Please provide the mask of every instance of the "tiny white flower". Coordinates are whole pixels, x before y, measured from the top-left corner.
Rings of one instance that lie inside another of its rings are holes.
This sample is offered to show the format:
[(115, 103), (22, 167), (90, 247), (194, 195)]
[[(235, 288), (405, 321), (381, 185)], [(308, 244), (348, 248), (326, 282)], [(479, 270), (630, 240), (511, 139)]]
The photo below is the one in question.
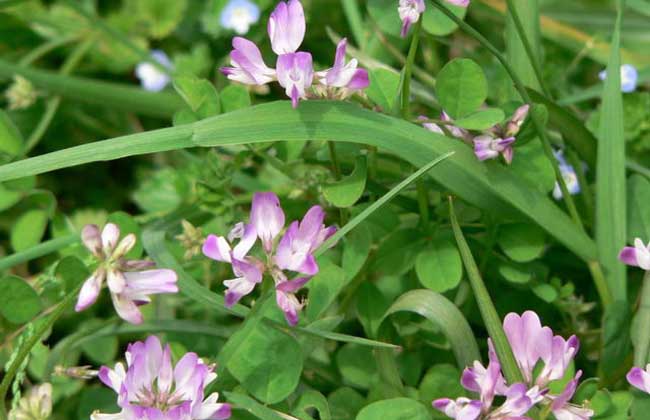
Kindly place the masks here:
[[(142, 62), (137, 65), (135, 72), (136, 76), (140, 81), (143, 88), (148, 91), (155, 92), (163, 90), (171, 80), (170, 76), (161, 70), (153, 64), (149, 62)], [(154, 50), (150, 53), (152, 58), (166, 68), (172, 69), (172, 64), (168, 56), (162, 50)]]
[(249, 0), (230, 0), (221, 12), (220, 19), (221, 26), (227, 29), (230, 29), (240, 35), (246, 34), (249, 30), (251, 25), (255, 24), (259, 20), (260, 14), (260, 9), (256, 4)]
[[(637, 87), (638, 79), (638, 72), (636, 68), (632, 65), (628, 64), (623, 64), (620, 69), (621, 77), (621, 91), (625, 93), (629, 93), (635, 91)], [(599, 78), (604, 81), (606, 79), (607, 73), (605, 69), (599, 73)]]

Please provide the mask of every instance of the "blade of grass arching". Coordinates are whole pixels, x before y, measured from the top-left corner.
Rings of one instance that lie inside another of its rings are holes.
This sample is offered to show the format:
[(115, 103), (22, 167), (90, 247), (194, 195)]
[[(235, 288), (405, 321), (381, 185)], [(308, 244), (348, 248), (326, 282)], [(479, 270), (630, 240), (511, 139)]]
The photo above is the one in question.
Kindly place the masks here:
[(78, 242), (79, 242), (80, 238), (78, 234), (73, 234), (46, 241), (23, 251), (0, 258), (0, 272), (15, 266), (49, 254), (60, 250)]
[(451, 151), (456, 154), (430, 173), (431, 177), (458, 196), (478, 207), (518, 217), (522, 216), (537, 224), (584, 261), (596, 260), (596, 248), (592, 240), (575, 226), (567, 216), (545, 195), (536, 191), (529, 183), (513, 175), (507, 168), (485, 165), (477, 160), (472, 150), (463, 143), (431, 132), (408, 122), (362, 109), (353, 104), (328, 101), (311, 101), (303, 103), (297, 111), (292, 109), (288, 101), (279, 101), (224, 114), (189, 125), (136, 134), (88, 144), (0, 166), (0, 182), (91, 162), (111, 160), (134, 155), (193, 147), (211, 147), (262, 142), (320, 140), (359, 143), (374, 146), (420, 167)]
[(600, 119), (596, 179), (596, 239), (601, 263), (604, 268), (607, 282), (615, 300), (627, 300), (626, 267), (617, 260), (618, 252), (626, 245), (626, 191), (625, 146), (620, 69), (621, 61), (619, 52), (621, 23), (623, 10), (623, 2), (619, 2), (616, 22), (613, 33), (611, 55), (608, 64)]
[(498, 314), (487, 289), (482, 279), (479, 271), (470, 249), (464, 237), (456, 216), (453, 203), (453, 199), (449, 197), (450, 211), (450, 218), (453, 231), (467, 274), (473, 293), (486, 328), (492, 340), (507, 382), (511, 384), (524, 381), (523, 376), (518, 366), (502, 325), (501, 319)]
[(177, 94), (170, 92), (149, 92), (137, 87), (122, 84), (100, 81), (85, 78), (60, 75), (55, 72), (40, 70), (13, 64), (4, 60), (0, 59), (0, 79), (12, 77), (19, 74), (28, 80), (36, 87), (47, 91), (52, 94), (84, 103), (106, 106), (115, 109), (137, 113), (149, 116), (171, 118), (175, 112), (183, 107), (183, 101)]
[(538, 0), (531, 0), (519, 1), (507, 0), (508, 10), (505, 32), (506, 48), (508, 59), (524, 84), (535, 89), (539, 89), (549, 95), (543, 80), (541, 68), (541, 42), (539, 22), (539, 7)]
[(391, 306), (383, 317), (382, 322), (391, 315), (397, 312), (410, 312), (419, 314), (433, 323), (443, 332), (449, 342), (456, 359), (457, 365), (461, 369), (472, 365), (473, 361), (481, 359), (477, 343), (469, 324), (461, 312), (454, 304), (441, 294), (428, 290), (411, 290), (400, 296)]
[(572, 146), (583, 160), (587, 163), (590, 168), (594, 168), (596, 164), (596, 156), (597, 140), (593, 133), (587, 129), (582, 121), (569, 110), (559, 105), (540, 93), (532, 89), (527, 89), (530, 96), (533, 101), (544, 105), (548, 111), (549, 121), (549, 125), (554, 129), (559, 131), (567, 142)]
[(341, 0), (342, 7), (355, 41), (361, 50), (365, 49), (366, 41), (366, 37), (364, 29), (364, 25), (362, 16), (359, 5), (357, 0)]

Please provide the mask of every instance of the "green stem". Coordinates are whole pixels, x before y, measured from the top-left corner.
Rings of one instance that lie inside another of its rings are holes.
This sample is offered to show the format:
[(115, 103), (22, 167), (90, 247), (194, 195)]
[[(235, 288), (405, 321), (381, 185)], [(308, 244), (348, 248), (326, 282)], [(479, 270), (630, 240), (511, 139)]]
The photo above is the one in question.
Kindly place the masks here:
[(410, 120), (410, 90), (413, 66), (418, 47), (423, 18), (421, 17), (416, 24), (414, 28), (411, 44), (404, 68), (401, 95), (401, 109), (402, 117), (406, 120)]
[(645, 367), (648, 360), (648, 355), (650, 347), (650, 271), (646, 271), (644, 278), (641, 293), (640, 302), (637, 314), (636, 332), (637, 334), (637, 346), (634, 353), (634, 366)]
[(514, 23), (520, 39), (523, 45), (534, 72), (536, 78), (546, 97), (551, 98), (550, 92), (547, 89), (543, 80), (541, 68), (538, 57), (534, 53), (524, 28), (513, 0), (506, 0), (508, 5), (508, 10)]
[(24, 345), (20, 349), (12, 365), (7, 369), (0, 385), (0, 419), (6, 419), (6, 405), (5, 407), (6, 396), (10, 386), (21, 365), (25, 359), (30, 353), (32, 349), (41, 339), (44, 334), (52, 327), (54, 323), (74, 301), (77, 297), (77, 293), (82, 285), (79, 285), (74, 292), (67, 294), (47, 320), (40, 324), (34, 333)]
[(416, 184), (419, 210), (421, 223), (425, 228), (428, 224), (430, 219), (429, 208), (429, 201), (428, 192), (425, 184), (423, 180), (419, 180)]
[[(468, 34), (474, 38), (494, 55), (508, 73), (524, 102), (532, 106), (533, 103), (523, 83), (501, 52), (481, 34), (471, 26), (459, 18), (438, 0), (433, 0), (434, 6), (440, 10)], [(584, 226), (578, 213), (572, 197), (569, 192), (559, 167), (559, 163), (554, 155), (549, 139), (546, 134), (543, 123), (537, 113), (531, 112), (533, 125), (541, 141), (545, 155), (553, 167), (557, 181), (563, 194), (563, 199), (570, 215), (576, 225), (580, 229), (584, 232)], [(603, 274), (600, 268), (594, 266), (600, 264), (596, 261), (590, 261), (589, 265), (592, 275), (600, 294), (600, 299), (605, 307), (611, 300), (611, 293), (607, 285), (599, 285), (599, 278), (596, 277)]]
[(68, 44), (78, 39), (78, 35), (72, 36), (67, 36), (54, 39), (44, 43), (35, 48), (27, 54), (19, 61), (19, 65), (24, 66), (28, 66), (37, 60), (46, 55), (52, 51), (60, 47)]
[(345, 15), (355, 40), (359, 48), (363, 50), (366, 44), (366, 38), (364, 32), (364, 28), (363, 19), (357, 0), (341, 0), (341, 4)]
[(611, 304), (613, 300), (613, 297), (610, 290), (605, 278), (602, 268), (599, 262), (595, 260), (592, 260), (587, 263), (593, 280), (602, 303), (605, 308)]
[[(22, 154), (23, 156), (27, 155), (38, 143), (46, 132), (58, 109), (62, 100), (61, 96), (55, 96), (47, 100), (46, 109), (35, 129), (32, 132), (26, 142)], [(77, 46), (67, 58), (60, 70), (60, 75), (68, 75), (77, 67), (85, 55), (95, 42), (94, 35), (90, 38)]]
[(452, 227), (476, 301), (487, 330), (492, 340), (504, 373), (507, 383), (512, 384), (525, 381), (518, 366), (511, 348), (502, 326), (501, 320), (492, 301), (488, 291), (482, 279), (477, 266), (470, 249), (464, 237), (456, 216), (453, 203), (453, 199), (449, 196), (450, 218)]
[(39, 244), (24, 251), (7, 256), (0, 259), (0, 271), (3, 271), (15, 266), (49, 254), (57, 251), (75, 243), (80, 240), (79, 235), (75, 234), (74, 234), (50, 240)]

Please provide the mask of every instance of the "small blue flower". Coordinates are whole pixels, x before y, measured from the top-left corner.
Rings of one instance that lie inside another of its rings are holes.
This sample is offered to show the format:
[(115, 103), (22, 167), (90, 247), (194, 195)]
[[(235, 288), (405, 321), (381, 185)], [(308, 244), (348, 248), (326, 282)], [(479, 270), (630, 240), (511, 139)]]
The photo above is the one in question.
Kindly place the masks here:
[[(573, 166), (568, 163), (565, 159), (562, 151), (558, 151), (554, 153), (559, 163), (559, 168), (570, 195), (574, 195), (579, 194), (581, 190), (577, 175)], [(555, 187), (553, 192), (553, 196), (556, 200), (560, 200), (563, 196), (559, 183), (556, 182)]]
[[(638, 77), (638, 73), (637, 69), (633, 66), (629, 64), (625, 64), (620, 67), (621, 77), (621, 91), (625, 93), (629, 93), (635, 91), (637, 87)], [(599, 78), (604, 81), (606, 78), (607, 72), (604, 70), (599, 73)]]
[[(169, 75), (162, 71), (150, 62), (142, 62), (137, 65), (135, 72), (136, 76), (140, 81), (143, 88), (147, 91), (156, 92), (163, 90), (171, 80)], [(166, 68), (171, 69), (173, 66), (168, 56), (162, 50), (152, 50), (151, 55), (152, 59), (156, 61)]]
[(258, 21), (260, 17), (260, 9), (256, 4), (249, 0), (230, 0), (221, 12), (220, 19), (221, 26), (227, 29), (230, 29), (240, 35), (246, 34), (249, 30), (250, 26)]

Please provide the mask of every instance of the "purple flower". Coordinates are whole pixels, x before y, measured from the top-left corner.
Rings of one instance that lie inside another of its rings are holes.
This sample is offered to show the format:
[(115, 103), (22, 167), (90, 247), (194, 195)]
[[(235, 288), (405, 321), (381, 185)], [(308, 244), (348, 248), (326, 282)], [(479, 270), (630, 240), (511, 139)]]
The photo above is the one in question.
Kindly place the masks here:
[[(251, 293), (256, 285), (262, 281), (263, 277), (263, 270), (259, 267), (261, 263), (254, 259), (246, 256), (254, 244), (257, 238), (257, 234), (254, 226), (250, 224), (245, 226), (239, 222), (231, 231), (227, 238), (217, 236), (213, 235), (209, 235), (204, 244), (202, 250), (203, 254), (212, 259), (222, 262), (230, 263), (236, 278), (224, 281), (224, 285), (228, 288), (225, 295), (225, 303), (227, 307), (231, 307), (243, 297)], [(232, 249), (230, 244), (230, 243), (239, 238), (239, 243)]]
[(172, 270), (164, 269), (145, 269), (154, 266), (153, 262), (142, 260), (126, 260), (124, 256), (135, 246), (136, 238), (134, 234), (127, 235), (120, 241), (120, 230), (116, 224), (108, 223), (101, 232), (96, 225), (87, 225), (83, 228), (81, 236), (83, 244), (94, 256), (99, 264), (96, 270), (84, 283), (81, 289), (75, 309), (78, 312), (86, 309), (96, 301), (103, 286), (104, 280), (106, 280), (116, 312), (123, 319), (136, 325), (143, 321), (142, 315), (137, 306), (151, 302), (151, 294), (178, 293), (176, 273)]
[(489, 135), (481, 135), (473, 139), (474, 147), (474, 153), (479, 160), (483, 161), (496, 158), (500, 155), (502, 155), (507, 164), (511, 164), (514, 154), (514, 150), (512, 146), (516, 139), (514, 137), (502, 138), (496, 138)]
[[(276, 241), (284, 229), (285, 217), (277, 195), (270, 193), (256, 193), (253, 198), (249, 225), (237, 224), (227, 238), (211, 235), (206, 240), (203, 247), (203, 254), (217, 261), (230, 263), (237, 278), (223, 282), (228, 288), (225, 299), (226, 306), (231, 306), (244, 296), (252, 292), (256, 285), (262, 281), (265, 271), (274, 280), (277, 305), (283, 312), (288, 323), (293, 326), (298, 323), (298, 314), (304, 305), (295, 295), (319, 270), (313, 253), (337, 230), (333, 227), (327, 227), (323, 224), (325, 213), (320, 206), (314, 206), (308, 211), (300, 222), (296, 221), (291, 223), (280, 240)], [(259, 236), (266, 256), (266, 263), (247, 255)], [(296, 273), (297, 277), (290, 281), (286, 272)], [(233, 249), (231, 243), (236, 239), (241, 239)]]
[(501, 371), (501, 367), (495, 356), (490, 359), (487, 369), (478, 361), (474, 362), (473, 367), (465, 369), (461, 377), (461, 383), (464, 388), (468, 390), (479, 394), (482, 405), (483, 411), (489, 410), (491, 406), (495, 395), (503, 395), (507, 388)]
[(337, 46), (336, 50), (335, 59), (333, 67), (325, 71), (317, 72), (316, 74), (321, 84), (325, 86), (340, 88), (345, 88), (353, 90), (365, 89), (369, 84), (369, 78), (367, 70), (363, 69), (358, 69), (358, 62), (354, 58), (347, 63), (345, 62), (347, 43), (347, 39), (343, 38)]
[(420, 16), (425, 10), (425, 5), (424, 0), (399, 0), (398, 12), (402, 23), (401, 36), (404, 37), (408, 34), (411, 26), (419, 20)]
[(539, 387), (535, 386), (529, 389), (524, 383), (518, 383), (509, 387), (505, 393), (506, 399), (502, 406), (491, 412), (490, 419), (500, 419), (507, 420), (528, 418), (524, 416), (532, 407), (544, 399), (545, 391), (540, 391)]
[(275, 79), (275, 70), (266, 66), (258, 48), (253, 42), (241, 37), (234, 37), (232, 43), (234, 49), (230, 54), (231, 63), (233, 67), (224, 67), (220, 70), (231, 80), (250, 85), (263, 85)]
[(99, 373), (100, 380), (118, 394), (117, 403), (121, 409), (120, 413), (112, 414), (92, 413), (91, 420), (127, 419), (132, 420), (227, 420), (231, 414), (231, 406), (226, 403), (218, 403), (218, 393), (212, 393), (205, 399), (205, 388), (218, 377), (212, 366), (208, 366), (194, 353), (186, 353), (173, 367), (170, 346), (162, 347), (160, 341), (154, 336), (149, 336), (145, 342), (136, 342), (129, 345), (125, 355), (127, 364), (126, 369), (122, 363), (117, 363), (113, 370), (103, 365)]
[(285, 90), (287, 96), (291, 98), (293, 108), (297, 107), (300, 99), (306, 99), (306, 91), (312, 84), (314, 76), (314, 72), (311, 53), (303, 52), (284, 54), (279, 56), (277, 62), (277, 73), (278, 81)]
[[(452, 136), (462, 140), (465, 140), (470, 138), (468, 131), (464, 129), (451, 124), (453, 121), (451, 117), (443, 110), (440, 116), (440, 120), (444, 122), (444, 126), (447, 130)], [(436, 123), (429, 123), (425, 122), (422, 123), (423, 127), (430, 131), (434, 132), (439, 134), (446, 135), (445, 131)], [(425, 121), (429, 119), (425, 116), (421, 116), (417, 119)]]
[(551, 397), (552, 398), (551, 409), (556, 419), (561, 420), (589, 420), (594, 414), (593, 410), (572, 404), (569, 402), (575, 393), (582, 371), (578, 371), (573, 379), (568, 383), (563, 391), (560, 395)]
[(454, 400), (443, 398), (435, 400), (432, 404), (434, 408), (442, 412), (449, 417), (460, 420), (473, 420), (478, 419), (481, 414), (482, 406), (481, 402), (476, 400), (471, 400), (465, 397), (461, 397)]
[(646, 271), (650, 270), (650, 243), (646, 246), (640, 238), (636, 238), (634, 242), (634, 247), (624, 247), (619, 255), (619, 259), (624, 263), (631, 266), (639, 267)]
[(627, 381), (633, 386), (638, 389), (646, 393), (650, 394), (650, 364), (648, 364), (644, 370), (638, 367), (635, 367), (630, 370), (626, 376)]
[(530, 108), (529, 104), (524, 104), (516, 109), (513, 115), (507, 123), (506, 126), (505, 132), (502, 136), (508, 137), (512, 137), (516, 136), (519, 132), (522, 126), (528, 115)]
[(254, 226), (258, 236), (262, 242), (266, 253), (270, 253), (273, 247), (275, 238), (277, 237), (284, 227), (285, 220), (285, 216), (280, 204), (279, 198), (273, 193), (267, 192), (265, 193), (255, 193), (253, 197), (251, 209), (250, 222)]
[(446, 0), (447, 2), (456, 6), (464, 7), (468, 7), (470, 3), (470, 0)]
[(305, 35), (306, 27), (304, 12), (301, 2), (298, 0), (290, 0), (287, 2), (281, 1), (272, 12), (268, 22), (268, 34), (271, 41), (273, 51), (278, 55), (295, 53), (301, 45)]

